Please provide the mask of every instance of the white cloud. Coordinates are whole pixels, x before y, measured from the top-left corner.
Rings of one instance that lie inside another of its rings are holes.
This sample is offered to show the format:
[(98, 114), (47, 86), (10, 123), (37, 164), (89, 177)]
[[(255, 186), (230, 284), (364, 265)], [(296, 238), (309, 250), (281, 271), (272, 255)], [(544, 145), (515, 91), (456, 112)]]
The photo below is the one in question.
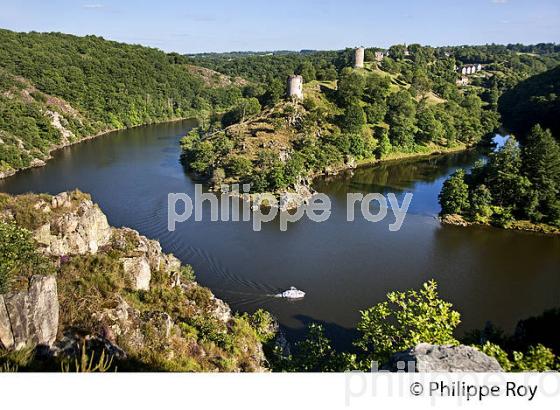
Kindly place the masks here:
[(97, 9), (102, 8), (105, 6), (102, 4), (95, 3), (97, 4), (85, 4), (81, 7), (88, 9)]
[(507, 0), (492, 0), (492, 3), (497, 4), (505, 4), (509, 1)]

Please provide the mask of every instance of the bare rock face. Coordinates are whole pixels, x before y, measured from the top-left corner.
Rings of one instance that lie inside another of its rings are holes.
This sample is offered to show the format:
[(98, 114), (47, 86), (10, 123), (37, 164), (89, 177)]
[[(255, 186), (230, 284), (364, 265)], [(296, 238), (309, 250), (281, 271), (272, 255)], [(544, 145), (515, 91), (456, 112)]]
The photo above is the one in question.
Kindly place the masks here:
[(149, 290), (151, 275), (150, 265), (147, 258), (143, 256), (137, 257), (123, 258), (123, 266), (125, 274), (128, 277), (132, 280), (132, 288), (135, 290)]
[(422, 343), (407, 351), (394, 354), (386, 368), (391, 371), (422, 372), (499, 372), (503, 371), (497, 360), (472, 347), (463, 345), (456, 346), (446, 345), (435, 345)]
[(54, 276), (40, 276), (36, 275), (31, 278), (28, 290), (0, 295), (0, 342), (5, 349), (20, 349), (25, 346), (32, 345), (44, 345), (51, 346), (55, 340), (58, 331), (59, 309), (56, 280)]
[(136, 231), (132, 229), (124, 227), (125, 228), (112, 229), (112, 243), (115, 248), (126, 252), (131, 256), (144, 256), (147, 258), (151, 271), (157, 271), (161, 269), (164, 262), (165, 255), (163, 254), (161, 246), (158, 241), (149, 239), (141, 235)]
[(82, 199), (75, 209), (70, 209), (74, 206), (70, 200), (67, 193), (62, 193), (52, 198), (51, 207), (54, 210), (58, 208), (68, 208), (68, 212), (64, 212), (59, 216), (54, 216), (51, 222), (40, 227), (34, 232), (34, 236), (44, 252), (53, 256), (80, 255), (88, 253), (97, 253), (99, 247), (107, 245), (111, 238), (111, 230), (106, 217), (96, 204), (88, 199)]
[(211, 314), (217, 319), (225, 323), (227, 323), (232, 317), (231, 309), (225, 302), (219, 299), (212, 295), (213, 308)]

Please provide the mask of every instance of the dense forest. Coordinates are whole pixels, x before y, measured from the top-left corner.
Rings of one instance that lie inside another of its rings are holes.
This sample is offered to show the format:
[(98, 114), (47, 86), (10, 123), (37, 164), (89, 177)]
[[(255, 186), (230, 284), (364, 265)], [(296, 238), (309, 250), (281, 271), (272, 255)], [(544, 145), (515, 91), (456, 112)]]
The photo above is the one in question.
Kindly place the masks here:
[[(445, 182), (439, 197), (443, 215), (461, 215), (469, 221), (506, 227), (531, 229), (549, 232), (559, 232), (560, 222), (560, 145), (552, 136), (550, 130), (543, 130), (540, 125), (536, 125), (525, 137), (521, 147), (514, 137), (510, 137), (502, 147), (490, 154), (487, 162), (478, 162), (468, 174), (461, 169), (457, 171)], [(535, 225), (528, 225), (522, 221), (528, 221)]]
[(0, 141), (0, 173), (28, 166), (34, 161), (46, 159), (50, 149), (103, 131), (189, 116), (211, 109), (220, 110), (230, 107), (242, 94), (236, 85), (208, 86), (207, 81), (189, 69), (186, 58), (143, 46), (122, 44), (94, 36), (80, 37), (56, 33), (17, 33), (0, 29)]
[(499, 110), (502, 116), (504, 125), (510, 130), (516, 134), (522, 135), (528, 132), (533, 125), (540, 124), (544, 127), (550, 129), (556, 138), (560, 138), (560, 121), (558, 117), (560, 113), (560, 66), (543, 73), (531, 77), (521, 82), (504, 93), (499, 100)]
[(560, 66), (542, 73), (529, 77), (504, 92), (499, 99), (498, 106), (505, 129), (513, 134), (501, 148), (491, 154), (487, 163), (478, 163), (468, 174), (461, 170), (452, 175), (445, 183), (440, 196), (440, 201), (445, 221), (462, 224), (463, 220), (456, 220), (450, 215), (459, 215), (464, 221), (495, 225), (508, 228), (536, 230), (546, 232), (560, 232), (560, 157), (560, 130), (558, 118), (560, 111)]

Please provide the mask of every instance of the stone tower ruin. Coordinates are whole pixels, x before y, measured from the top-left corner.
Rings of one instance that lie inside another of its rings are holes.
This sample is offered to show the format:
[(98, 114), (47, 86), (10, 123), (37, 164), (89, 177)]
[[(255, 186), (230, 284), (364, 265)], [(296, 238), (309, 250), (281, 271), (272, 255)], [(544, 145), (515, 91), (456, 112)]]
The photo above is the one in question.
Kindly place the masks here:
[(357, 68), (363, 68), (364, 66), (364, 47), (359, 47), (355, 49), (354, 62), (354, 67)]
[(288, 86), (287, 84), (288, 92), (288, 98), (295, 98), (303, 101), (303, 77), (300, 75), (291, 75), (288, 79)]

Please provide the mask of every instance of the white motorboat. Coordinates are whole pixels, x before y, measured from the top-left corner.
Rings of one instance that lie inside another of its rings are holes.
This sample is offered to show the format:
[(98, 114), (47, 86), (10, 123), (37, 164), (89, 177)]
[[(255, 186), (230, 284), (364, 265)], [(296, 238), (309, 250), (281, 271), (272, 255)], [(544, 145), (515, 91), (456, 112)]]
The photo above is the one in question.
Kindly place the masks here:
[(280, 297), (284, 298), (295, 299), (303, 298), (305, 296), (305, 292), (302, 291), (292, 286), (290, 289), (276, 295), (276, 297)]

